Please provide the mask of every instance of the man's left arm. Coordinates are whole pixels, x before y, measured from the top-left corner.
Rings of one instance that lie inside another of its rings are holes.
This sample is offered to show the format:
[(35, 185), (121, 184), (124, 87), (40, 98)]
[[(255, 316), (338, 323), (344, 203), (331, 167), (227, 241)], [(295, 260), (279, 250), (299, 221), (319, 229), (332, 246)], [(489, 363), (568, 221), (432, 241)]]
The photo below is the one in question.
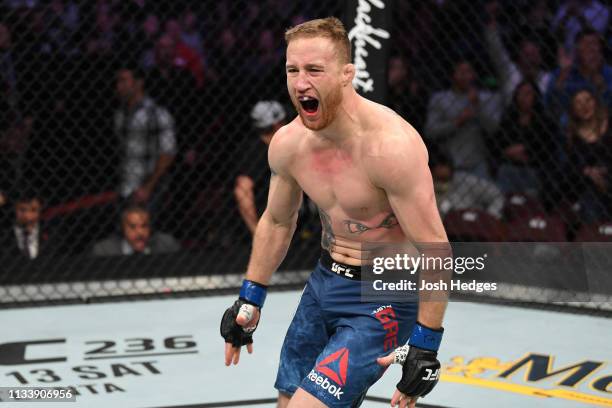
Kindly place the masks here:
[[(437, 256), (444, 252), (450, 256), (450, 249), (445, 231), (436, 204), (432, 178), (428, 165), (428, 156), (426, 148), (420, 136), (414, 129), (410, 128), (400, 136), (394, 136), (383, 142), (378, 150), (368, 161), (369, 172), (373, 182), (378, 187), (384, 190), (394, 213), (404, 233), (410, 242)], [(443, 299), (439, 302), (419, 302), (419, 322), (436, 329), (441, 326), (447, 301)]]
[[(401, 135), (393, 135), (385, 139), (368, 160), (368, 170), (374, 184), (385, 191), (392, 209), (409, 241), (416, 246), (425, 257), (445, 258), (452, 255), (448, 241), (436, 204), (431, 173), (428, 166), (428, 156), (424, 143), (416, 131), (407, 125)], [(437, 359), (437, 352), (443, 333), (442, 323), (447, 303), (447, 291), (420, 291), (418, 317), (408, 344), (390, 355), (379, 360), (380, 365), (387, 365), (397, 361), (403, 365), (403, 375), (391, 402), (399, 402), (401, 407), (414, 406), (417, 397), (425, 395), (434, 387), (438, 379), (440, 365)], [(421, 269), (420, 274), (421, 281), (436, 281), (447, 278), (448, 273), (443, 271)], [(408, 399), (400, 400), (406, 394)]]

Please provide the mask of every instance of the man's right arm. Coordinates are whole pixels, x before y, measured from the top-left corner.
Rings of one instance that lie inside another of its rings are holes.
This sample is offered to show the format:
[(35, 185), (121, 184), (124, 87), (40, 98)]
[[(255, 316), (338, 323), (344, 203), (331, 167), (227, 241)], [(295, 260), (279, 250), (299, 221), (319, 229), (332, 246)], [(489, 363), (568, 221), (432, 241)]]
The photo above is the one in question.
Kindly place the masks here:
[(296, 228), (297, 217), (302, 198), (302, 190), (289, 172), (289, 165), (293, 159), (293, 150), (290, 132), (284, 127), (276, 133), (269, 147), (268, 157), (272, 175), (269, 189), (267, 206), (256, 228), (251, 255), (245, 279), (241, 288), (239, 298), (223, 315), (220, 330), (225, 342), (225, 365), (238, 364), (241, 346), (246, 345), (249, 353), (253, 351), (253, 333), (259, 321), (260, 312), (265, 300), (269, 280), (286, 255), (292, 236)]
[(288, 170), (289, 165), (292, 159), (292, 140), (283, 140), (290, 137), (285, 127), (275, 135), (269, 148), (268, 157), (271, 170), (271, 176), (267, 206), (257, 226), (254, 237), (252, 251), (246, 274), (246, 279), (267, 285), (272, 274), (278, 267), (286, 255), (292, 236), (296, 228), (297, 219), (302, 197), (302, 190)]

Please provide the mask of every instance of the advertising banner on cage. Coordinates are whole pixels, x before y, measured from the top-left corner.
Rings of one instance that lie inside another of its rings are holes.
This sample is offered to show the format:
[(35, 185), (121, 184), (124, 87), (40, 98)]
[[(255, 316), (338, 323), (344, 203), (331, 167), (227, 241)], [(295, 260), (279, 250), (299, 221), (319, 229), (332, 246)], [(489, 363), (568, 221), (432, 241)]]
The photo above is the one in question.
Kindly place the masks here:
[(389, 56), (391, 35), (393, 0), (347, 0), (345, 4), (344, 21), (352, 46), (353, 63), (355, 64), (356, 73), (353, 85), (360, 94), (367, 98), (380, 103), (385, 103), (387, 92), (387, 61)]

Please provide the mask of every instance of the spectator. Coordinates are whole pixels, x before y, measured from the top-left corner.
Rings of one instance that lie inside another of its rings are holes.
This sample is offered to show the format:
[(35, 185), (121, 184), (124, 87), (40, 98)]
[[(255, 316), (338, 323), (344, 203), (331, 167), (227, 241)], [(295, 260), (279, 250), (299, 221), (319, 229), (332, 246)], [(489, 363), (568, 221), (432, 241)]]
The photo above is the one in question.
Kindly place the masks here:
[(31, 116), (20, 119), (18, 112), (10, 108), (6, 100), (0, 99), (0, 183), (9, 191), (14, 187), (14, 183), (22, 178), (26, 167), (25, 159), (28, 144), (31, 140), (33, 121)]
[(7, 256), (23, 259), (33, 260), (45, 256), (53, 255), (57, 246), (54, 240), (50, 238), (49, 232), (44, 227), (41, 221), (42, 207), (42, 201), (37, 193), (30, 191), (24, 191), (16, 198), (14, 208), (14, 221), (10, 230), (3, 236), (1, 240), (3, 251)]
[(12, 52), (12, 44), (11, 33), (7, 25), (1, 22), (0, 23), (0, 91), (7, 102), (9, 108), (16, 110), (19, 97), (17, 86), (17, 78), (15, 66), (15, 58)]
[(567, 111), (570, 96), (575, 94), (579, 89), (589, 88), (602, 97), (603, 101), (607, 106), (611, 106), (612, 100), (612, 67), (605, 63), (603, 53), (603, 41), (599, 34), (591, 29), (586, 29), (577, 35), (576, 60), (561, 47), (559, 51), (559, 67), (554, 73), (549, 84), (546, 97), (546, 102), (557, 115)]
[(542, 60), (540, 48), (537, 42), (529, 38), (523, 38), (519, 44), (519, 50), (516, 62), (512, 61), (508, 52), (503, 44), (497, 21), (497, 13), (498, 7), (496, 1), (487, 4), (487, 9), (489, 16), (489, 22), (485, 31), (485, 37), (489, 53), (499, 81), (503, 99), (506, 106), (512, 102), (513, 96), (518, 84), (525, 80), (530, 81), (534, 81), (537, 85), (540, 93), (544, 93), (552, 75), (542, 69)]
[(576, 36), (582, 31), (591, 28), (601, 36), (605, 35), (608, 27), (609, 17), (609, 12), (608, 8), (596, 0), (567, 0), (559, 8), (553, 22), (553, 31), (556, 31), (561, 42), (567, 51), (571, 51), (574, 46)]
[(116, 111), (114, 121), (114, 128), (120, 144), (122, 158), (121, 162), (119, 194), (122, 200), (144, 205), (153, 210), (157, 210), (161, 196), (165, 189), (165, 178), (174, 160), (177, 145), (174, 129), (174, 120), (167, 110), (159, 106), (145, 94), (143, 73), (138, 69), (123, 68), (119, 70), (117, 75), (116, 90), (122, 104), (120, 109)]
[(550, 31), (552, 17), (547, 0), (536, 0), (532, 2), (526, 2), (522, 15), (519, 18), (519, 24), (511, 28), (517, 30), (513, 33), (521, 38), (526, 38), (537, 39), (544, 65), (546, 70), (552, 69), (556, 65), (557, 43), (556, 37)]
[(612, 207), (612, 133), (610, 129), (608, 111), (601, 103), (593, 92), (589, 90), (580, 90), (572, 97), (571, 104), (570, 119), (568, 127), (568, 181), (567, 189), (575, 194), (580, 206), (581, 218), (585, 223), (601, 221), (610, 216)]
[(170, 235), (159, 232), (152, 233), (151, 226), (150, 214), (146, 208), (137, 206), (130, 206), (122, 211), (121, 220), (121, 226), (122, 236), (112, 236), (96, 243), (93, 248), (92, 252), (94, 256), (114, 256), (138, 254), (148, 255), (153, 254), (173, 253), (180, 250), (179, 243)]
[(170, 37), (173, 42), (173, 47), (171, 51), (173, 56), (173, 61), (175, 66), (186, 69), (192, 74), (196, 82), (198, 88), (203, 87), (204, 79), (203, 56), (199, 55), (196, 51), (188, 46), (182, 39), (182, 31), (179, 22), (175, 19), (169, 19), (165, 25), (165, 33)]
[(190, 9), (186, 9), (181, 16), (181, 39), (183, 43), (193, 50), (204, 60), (203, 38), (199, 30), (200, 29), (196, 14)]
[(157, 41), (155, 45), (155, 64), (153, 68), (147, 76), (147, 80), (151, 85), (151, 95), (160, 103), (164, 97), (167, 102), (162, 104), (169, 109), (178, 109), (184, 97), (188, 94), (192, 93), (196, 86), (195, 79), (190, 75), (188, 71), (175, 65), (175, 56), (174, 52), (175, 46), (174, 40), (168, 35), (164, 34)]
[(160, 105), (167, 109), (175, 119), (177, 129), (183, 140), (189, 139), (195, 128), (194, 124), (197, 117), (196, 82), (188, 70), (174, 66), (173, 53), (174, 41), (167, 35), (162, 35), (156, 43), (155, 52), (155, 67), (147, 74), (146, 87), (149, 91), (149, 95)]
[(417, 131), (421, 132), (426, 114), (426, 98), (423, 87), (413, 76), (412, 70), (404, 57), (399, 55), (389, 58), (388, 79), (390, 107), (397, 113), (410, 123)]
[[(218, 41), (212, 45), (211, 56), (211, 67), (212, 71), (211, 76), (215, 76), (216, 84), (219, 88), (223, 88), (225, 84), (230, 83), (234, 84), (238, 88), (242, 88), (244, 82), (248, 82), (245, 75), (246, 69), (243, 59), (244, 50), (241, 42), (239, 38), (237, 29), (233, 25), (229, 25), (222, 28), (218, 36)], [(221, 98), (220, 103), (223, 104), (232, 99), (230, 92), (212, 92)]]
[(260, 101), (252, 108), (251, 117), (260, 141), (255, 149), (250, 152), (248, 165), (236, 179), (234, 193), (240, 215), (249, 230), (253, 235), (260, 216), (265, 208), (267, 199), (269, 174), (269, 167), (267, 159), (267, 149), (275, 132), (285, 124), (286, 114), (285, 110), (278, 101)]
[(554, 143), (557, 130), (554, 121), (550, 120), (544, 110), (537, 84), (529, 81), (524, 81), (518, 85), (514, 93), (512, 104), (505, 112), (500, 128), (493, 141), (495, 147), (498, 151), (501, 164), (497, 173), (497, 182), (504, 193), (515, 192), (521, 192), (537, 196), (541, 187), (541, 182), (555, 165), (555, 159), (558, 145)]
[(490, 181), (472, 174), (461, 171), (455, 171), (451, 158), (437, 148), (431, 148), (429, 165), (432, 173), (437, 204), (442, 218), (451, 210), (458, 210), (471, 208), (484, 210), (496, 218), (501, 218), (504, 202), (504, 197), (500, 190)]
[(465, 60), (460, 60), (453, 66), (452, 83), (451, 89), (435, 93), (430, 99), (429, 103), (425, 128), (425, 136), (428, 142), (439, 144), (452, 154), (452, 158), (457, 170), (467, 171), (481, 177), (488, 178), (489, 174), (486, 158), (485, 139), (486, 134), (495, 131), (499, 122), (501, 105), (499, 95), (478, 89), (475, 84), (476, 76), (471, 64)]
[(48, 43), (51, 48), (49, 51), (54, 53), (58, 52), (65, 55), (73, 55), (77, 49), (74, 42), (74, 37), (78, 27), (79, 21), (79, 11), (78, 7), (73, 1), (63, 0), (51, 0), (48, 7), (46, 19), (47, 23), (47, 35)]

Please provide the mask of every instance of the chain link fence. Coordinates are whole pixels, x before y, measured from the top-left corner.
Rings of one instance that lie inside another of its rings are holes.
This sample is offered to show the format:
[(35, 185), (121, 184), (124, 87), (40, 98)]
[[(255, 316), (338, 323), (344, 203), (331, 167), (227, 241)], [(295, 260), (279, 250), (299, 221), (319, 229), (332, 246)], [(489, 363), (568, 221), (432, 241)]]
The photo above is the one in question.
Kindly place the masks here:
[[(171, 293), (237, 287), (247, 262), (253, 228), (265, 205), (269, 175), (265, 145), (275, 130), (295, 115), (285, 85), (283, 31), (310, 18), (345, 15), (347, 7), (393, 7), (389, 55), (387, 62), (387, 103), (421, 133), (428, 147), (437, 201), (450, 238), (457, 241), (525, 241), (576, 242), (612, 240), (612, 133), (607, 125), (612, 86), (608, 3), (601, 1), (315, 1), (293, 2), (285, 0), (250, 1), (52, 0), (3, 0), (0, 13), (0, 218), (3, 262), (0, 271), (0, 303), (7, 304), (30, 301), (81, 300), (96, 297)], [(300, 212), (300, 222), (282, 271), (309, 271), (319, 255), (321, 227), (316, 206), (307, 199)], [(275, 285), (303, 284), (308, 272), (276, 273)], [(522, 301), (538, 301), (538, 288), (515, 288), (513, 293)], [(589, 307), (610, 307), (605, 298)]]

